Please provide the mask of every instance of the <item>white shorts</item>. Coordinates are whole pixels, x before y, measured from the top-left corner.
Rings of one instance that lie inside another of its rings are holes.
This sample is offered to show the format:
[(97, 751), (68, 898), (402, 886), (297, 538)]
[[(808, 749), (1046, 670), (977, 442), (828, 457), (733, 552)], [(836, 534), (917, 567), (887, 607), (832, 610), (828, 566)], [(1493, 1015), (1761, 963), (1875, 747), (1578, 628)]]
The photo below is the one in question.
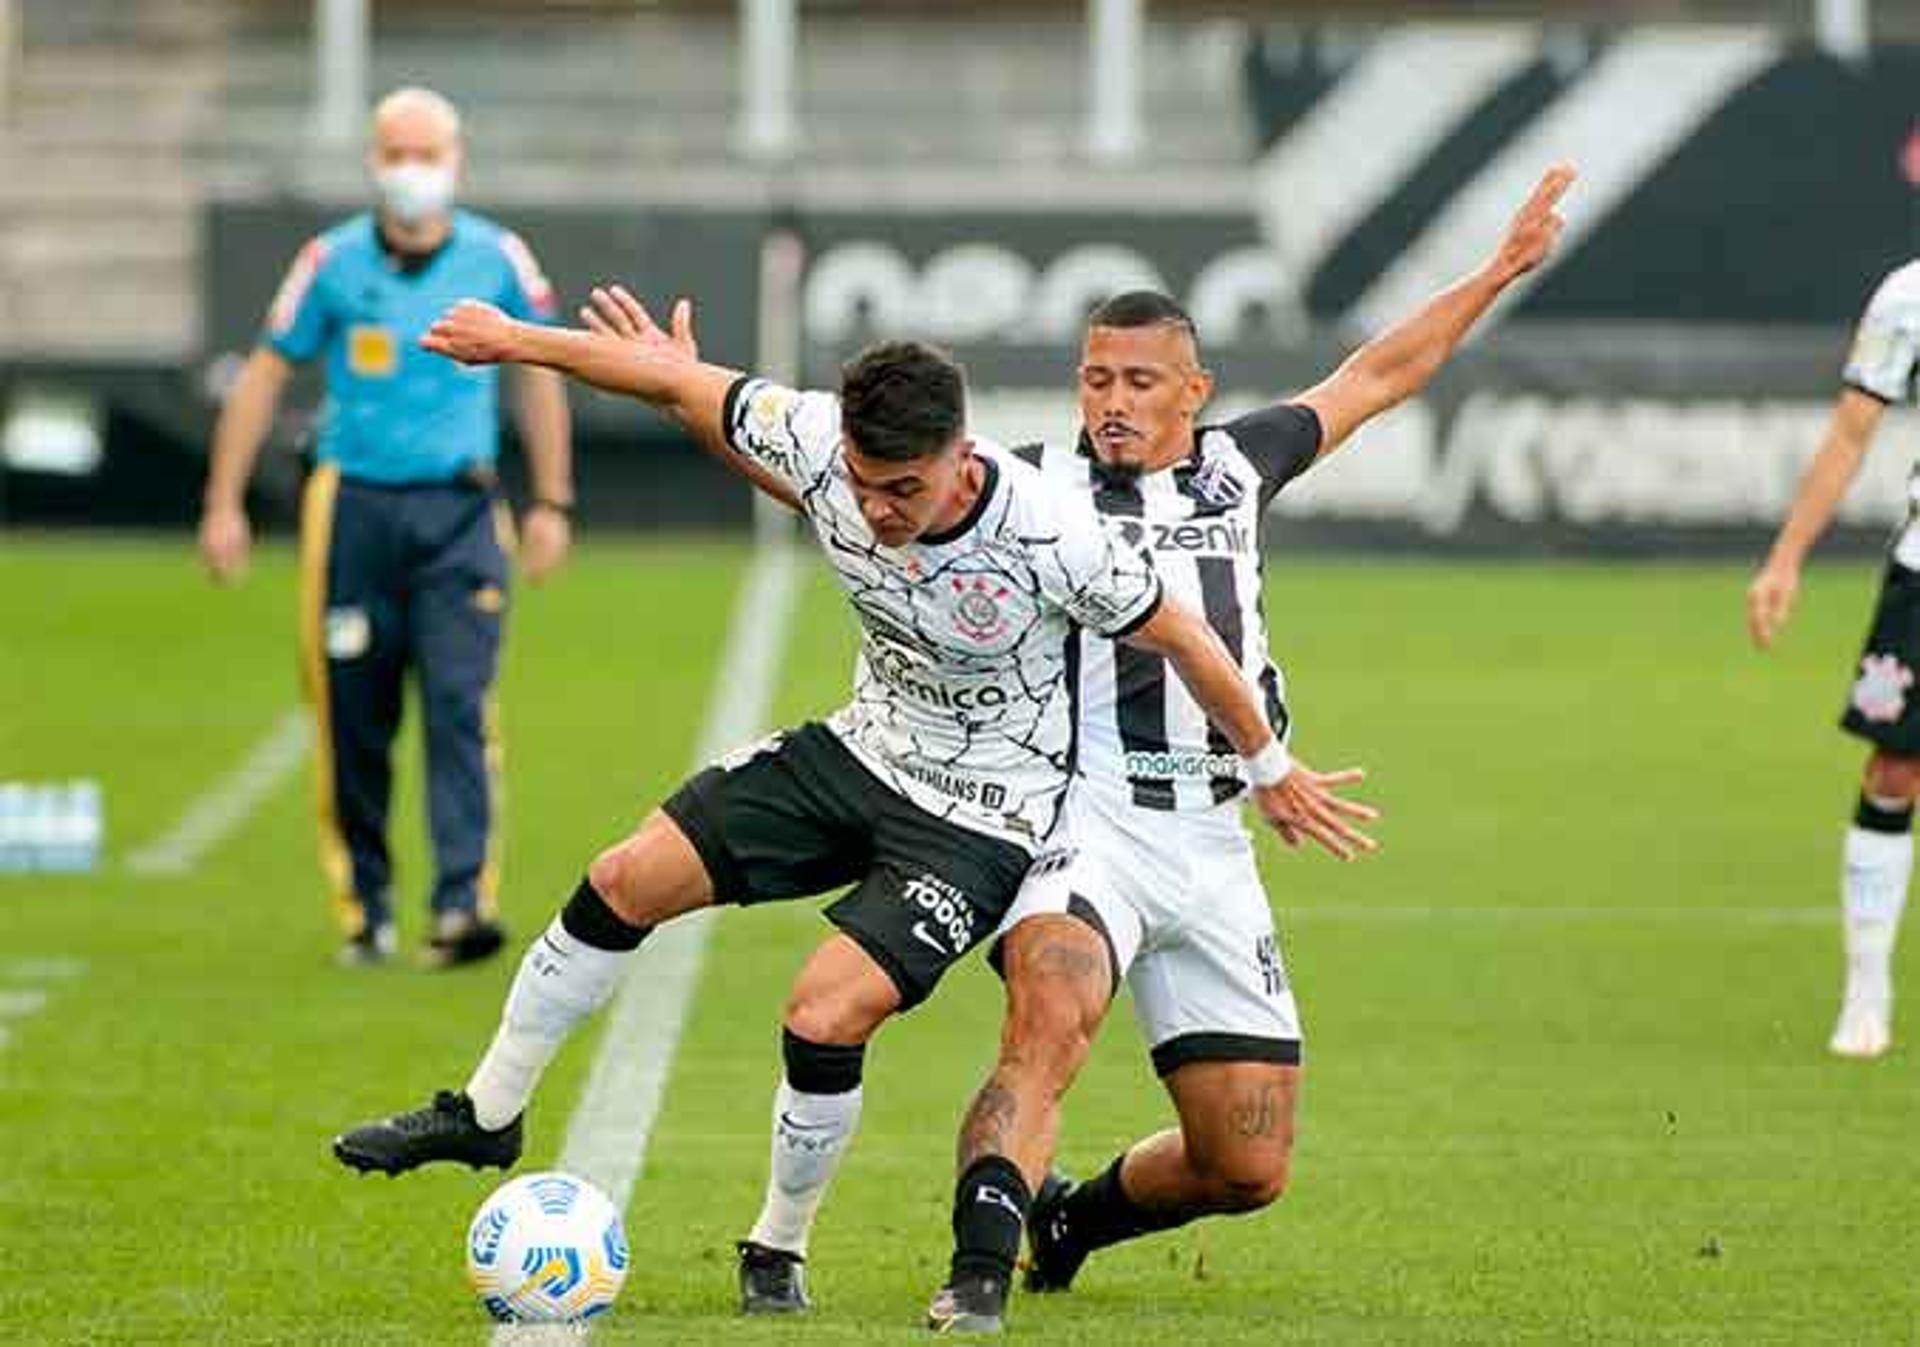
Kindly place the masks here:
[(1053, 839), (1063, 853), (1037, 861), (998, 931), (1002, 937), (1026, 916), (1072, 912), (1102, 929), (1113, 955), (1116, 978), (1125, 980), (1160, 1076), (1192, 1061), (1261, 1061), (1297, 1064), (1301, 1059), (1301, 1026), (1269, 905), (1255, 863), (1253, 845), (1235, 804), (1197, 813), (1141, 809), (1081, 780), (1074, 781)]

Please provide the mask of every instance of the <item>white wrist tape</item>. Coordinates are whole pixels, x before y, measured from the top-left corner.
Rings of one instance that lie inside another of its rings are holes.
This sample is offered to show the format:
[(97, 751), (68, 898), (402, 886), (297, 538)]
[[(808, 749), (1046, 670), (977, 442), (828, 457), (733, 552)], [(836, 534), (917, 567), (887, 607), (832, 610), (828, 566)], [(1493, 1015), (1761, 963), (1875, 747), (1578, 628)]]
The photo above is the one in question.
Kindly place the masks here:
[(1249, 780), (1256, 787), (1264, 788), (1276, 785), (1285, 779), (1293, 767), (1292, 759), (1277, 737), (1254, 755), (1243, 759)]

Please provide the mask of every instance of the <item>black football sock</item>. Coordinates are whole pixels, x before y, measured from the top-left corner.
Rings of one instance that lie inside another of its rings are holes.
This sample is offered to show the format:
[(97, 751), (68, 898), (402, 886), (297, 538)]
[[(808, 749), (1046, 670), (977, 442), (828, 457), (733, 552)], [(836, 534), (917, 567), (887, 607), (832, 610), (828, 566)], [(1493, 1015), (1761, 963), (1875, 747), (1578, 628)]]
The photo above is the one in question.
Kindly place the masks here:
[(1151, 1211), (1135, 1205), (1125, 1191), (1120, 1178), (1125, 1153), (1098, 1176), (1073, 1188), (1061, 1204), (1065, 1244), (1084, 1253), (1150, 1233), (1176, 1228), (1190, 1222), (1196, 1214)]
[(1031, 1200), (1030, 1190), (1016, 1166), (1002, 1155), (988, 1155), (974, 1161), (961, 1175), (956, 1186), (953, 1214), (955, 1245), (951, 1266), (951, 1280), (992, 1278), (1003, 1290), (1009, 1282), (1022, 1237)]

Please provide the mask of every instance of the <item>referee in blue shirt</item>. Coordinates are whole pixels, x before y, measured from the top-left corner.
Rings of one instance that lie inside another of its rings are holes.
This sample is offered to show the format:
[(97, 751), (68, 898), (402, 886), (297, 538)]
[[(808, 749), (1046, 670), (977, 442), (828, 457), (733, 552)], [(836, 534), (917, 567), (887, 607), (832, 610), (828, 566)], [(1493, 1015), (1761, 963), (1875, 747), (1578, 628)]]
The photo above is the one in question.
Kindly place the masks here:
[[(311, 477), (302, 502), (300, 631), (303, 680), (317, 719), (316, 783), (321, 860), (346, 940), (343, 962), (380, 963), (395, 951), (387, 825), (393, 739), (400, 721), (405, 674), (413, 670), (424, 715), (430, 821), (436, 859), (427, 960), (442, 967), (487, 958), (503, 944), (494, 904), (499, 864), (497, 785), (500, 755), (492, 693), (507, 602), (511, 517), (496, 492), (498, 375), (421, 351), (417, 340), (436, 316), (461, 298), (486, 298), (525, 319), (550, 318), (554, 298), (531, 253), (513, 233), (452, 205), (461, 165), (459, 114), (440, 94), (412, 87), (389, 94), (375, 109), (369, 163), (379, 203), (305, 244), (273, 301), (264, 336), (235, 383), (216, 427), (199, 533), (200, 552), (216, 581), (231, 581), (244, 570), (250, 546), (245, 487), (295, 363), (324, 359), (327, 390)], [(564, 561), (573, 497), (567, 405), (561, 378), (548, 370), (522, 369), (517, 384), (519, 423), (529, 460), (533, 500), (522, 521), (520, 551), (525, 572), (535, 581)]]

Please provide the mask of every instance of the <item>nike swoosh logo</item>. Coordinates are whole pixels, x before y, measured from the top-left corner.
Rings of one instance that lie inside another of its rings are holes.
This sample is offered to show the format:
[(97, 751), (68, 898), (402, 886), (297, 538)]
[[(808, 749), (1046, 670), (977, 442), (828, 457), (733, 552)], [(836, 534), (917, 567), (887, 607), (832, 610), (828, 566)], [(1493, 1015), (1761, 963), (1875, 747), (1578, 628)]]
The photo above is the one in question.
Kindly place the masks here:
[(911, 929), (911, 933), (914, 937), (944, 956), (951, 953), (948, 947), (929, 932), (924, 921), (916, 921)]
[(833, 1128), (837, 1125), (831, 1121), (813, 1124), (802, 1123), (792, 1118), (790, 1113), (783, 1111), (780, 1116), (780, 1124), (791, 1131), (803, 1133), (827, 1131)]

